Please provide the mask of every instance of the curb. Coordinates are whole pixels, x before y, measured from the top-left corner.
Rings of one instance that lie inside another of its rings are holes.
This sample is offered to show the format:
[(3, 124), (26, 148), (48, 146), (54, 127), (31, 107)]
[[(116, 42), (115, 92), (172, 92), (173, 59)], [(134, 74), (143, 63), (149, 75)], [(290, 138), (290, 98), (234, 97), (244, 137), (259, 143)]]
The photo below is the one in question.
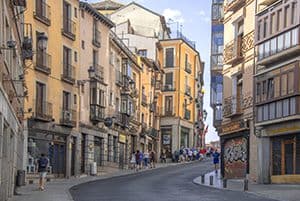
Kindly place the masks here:
[(251, 191), (236, 190), (228, 188), (219, 188), (212, 185), (213, 186), (203, 184), (196, 181), (199, 178), (201, 178), (201, 176), (194, 178), (192, 182), (196, 185), (205, 187), (215, 189), (227, 191), (236, 192), (242, 192), (254, 195), (259, 197), (271, 199), (275, 201), (276, 200), (280, 201), (280, 200), (272, 198), (273, 197), (268, 197), (263, 194), (258, 193)]

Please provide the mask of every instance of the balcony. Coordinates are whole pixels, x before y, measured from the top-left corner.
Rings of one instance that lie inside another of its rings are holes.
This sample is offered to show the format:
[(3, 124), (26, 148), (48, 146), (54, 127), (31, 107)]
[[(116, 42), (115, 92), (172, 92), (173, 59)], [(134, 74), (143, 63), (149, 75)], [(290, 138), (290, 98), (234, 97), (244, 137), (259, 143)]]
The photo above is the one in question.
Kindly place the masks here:
[(100, 64), (96, 64), (96, 63), (92, 65), (93, 70), (95, 71), (95, 76), (93, 78), (103, 83), (104, 83), (104, 67), (99, 65)]
[(224, 99), (223, 112), (223, 116), (227, 118), (233, 117), (234, 116), (243, 114), (243, 100), (242, 96), (232, 96)]
[(53, 107), (52, 103), (47, 102), (45, 101), (33, 100), (33, 104), (35, 105), (33, 113), (33, 117), (36, 119), (43, 121), (52, 121), (53, 117)]
[(162, 89), (162, 84), (160, 80), (156, 80), (155, 85), (155, 90), (157, 91), (161, 91)]
[(123, 127), (128, 127), (130, 118), (125, 114), (122, 113), (118, 111), (117, 110), (114, 116), (115, 116), (115, 123)]
[(158, 138), (159, 137), (159, 133), (158, 130), (154, 129), (155, 128), (150, 128), (148, 131), (148, 136), (154, 138)]
[(49, 5), (47, 4), (45, 0), (36, 0), (36, 7), (34, 13), (34, 18), (39, 21), (43, 23), (48, 26), (52, 25), (51, 24), (50, 16), (51, 14), (51, 9)]
[(155, 102), (151, 103), (150, 102), (149, 109), (150, 107), (150, 112), (156, 113), (157, 111), (156, 112), (157, 108), (157, 103)]
[(242, 47), (242, 36), (240, 35), (235, 39), (226, 44), (224, 50), (224, 63), (227, 64), (232, 64), (239, 61), (243, 58)]
[(76, 110), (66, 109), (68, 110), (64, 109), (61, 109), (62, 113), (61, 114), (60, 124), (68, 127), (75, 127), (76, 125), (77, 114)]
[(138, 90), (135, 88), (134, 87), (131, 91), (130, 96), (133, 98), (138, 98), (139, 94)]
[(36, 62), (35, 69), (39, 71), (48, 75), (51, 74), (51, 63), (52, 59), (51, 55), (47, 54), (47, 53), (42, 51), (38, 51), (36, 54)]
[(258, 45), (258, 60), (257, 65), (266, 65), (279, 61), (283, 59), (287, 59), (291, 57), (299, 55), (300, 51), (300, 44), (299, 39), (300, 35), (299, 32), (300, 26), (297, 27), (284, 33), (263, 42)]
[(115, 81), (116, 85), (119, 85), (117, 86), (122, 87), (124, 82), (124, 78), (121, 72), (120, 71), (116, 71), (116, 80)]
[(185, 109), (184, 112), (184, 119), (186, 120), (190, 120), (191, 116), (191, 110)]
[(105, 117), (105, 106), (103, 106), (96, 104), (90, 104), (90, 120), (95, 123), (101, 122), (104, 121)]
[(144, 94), (142, 94), (142, 100), (141, 104), (145, 107), (148, 105), (147, 100), (147, 96)]
[(163, 108), (162, 111), (162, 116), (165, 117), (172, 117), (176, 115), (175, 111), (175, 107), (173, 108)]
[(247, 0), (227, 0), (227, 4), (225, 4), (224, 9), (225, 12), (229, 12), (230, 11), (234, 12), (241, 8), (245, 5), (246, 1)]
[(93, 37), (92, 44), (97, 47), (100, 48), (101, 46), (101, 33), (98, 29), (94, 29), (93, 32)]
[(75, 85), (75, 67), (67, 63), (64, 63), (63, 68), (63, 74), (61, 75), (61, 79), (66, 82), (73, 85), (74, 83)]
[(169, 92), (177, 90), (175, 88), (175, 83), (171, 84), (165, 84), (163, 87), (162, 91), (165, 92)]
[(185, 86), (185, 95), (190, 96), (190, 98), (192, 94), (191, 93), (191, 87), (189, 86)]
[(70, 19), (63, 19), (63, 23), (62, 34), (72, 40), (75, 41), (76, 35), (76, 23)]
[(192, 73), (192, 65), (190, 63), (186, 63), (185, 67), (185, 71), (190, 74)]

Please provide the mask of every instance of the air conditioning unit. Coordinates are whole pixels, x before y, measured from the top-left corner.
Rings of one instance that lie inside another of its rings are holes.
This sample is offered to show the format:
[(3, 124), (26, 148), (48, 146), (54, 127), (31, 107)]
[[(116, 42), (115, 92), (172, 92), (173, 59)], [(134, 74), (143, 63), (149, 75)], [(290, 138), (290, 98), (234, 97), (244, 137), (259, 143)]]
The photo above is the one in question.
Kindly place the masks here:
[(64, 121), (71, 121), (72, 119), (72, 115), (70, 111), (64, 111), (63, 113)]
[(13, 5), (15, 6), (19, 6), (26, 7), (26, 0), (13, 0)]

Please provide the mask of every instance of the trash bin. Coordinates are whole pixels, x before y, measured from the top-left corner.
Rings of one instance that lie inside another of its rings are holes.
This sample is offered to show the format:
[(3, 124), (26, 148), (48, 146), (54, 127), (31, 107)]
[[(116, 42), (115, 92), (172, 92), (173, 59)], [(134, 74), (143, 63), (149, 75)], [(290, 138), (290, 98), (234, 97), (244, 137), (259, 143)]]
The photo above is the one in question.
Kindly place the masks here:
[(94, 176), (97, 175), (97, 163), (96, 162), (92, 162), (90, 165), (90, 175)]
[(17, 171), (16, 186), (24, 186), (25, 184), (25, 170), (19, 170)]

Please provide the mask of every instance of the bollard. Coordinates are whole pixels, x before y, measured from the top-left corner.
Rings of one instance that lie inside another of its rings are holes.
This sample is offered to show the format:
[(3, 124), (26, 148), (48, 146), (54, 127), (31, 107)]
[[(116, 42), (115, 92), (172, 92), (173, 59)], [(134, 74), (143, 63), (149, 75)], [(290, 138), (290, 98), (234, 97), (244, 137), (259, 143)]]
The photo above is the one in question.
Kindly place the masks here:
[(213, 175), (212, 175), (208, 178), (210, 178), (210, 185), (213, 185)]
[(201, 183), (204, 184), (205, 182), (205, 175), (201, 175)]
[(223, 188), (227, 188), (227, 179), (223, 179)]
[(248, 179), (244, 179), (244, 191), (248, 191)]

